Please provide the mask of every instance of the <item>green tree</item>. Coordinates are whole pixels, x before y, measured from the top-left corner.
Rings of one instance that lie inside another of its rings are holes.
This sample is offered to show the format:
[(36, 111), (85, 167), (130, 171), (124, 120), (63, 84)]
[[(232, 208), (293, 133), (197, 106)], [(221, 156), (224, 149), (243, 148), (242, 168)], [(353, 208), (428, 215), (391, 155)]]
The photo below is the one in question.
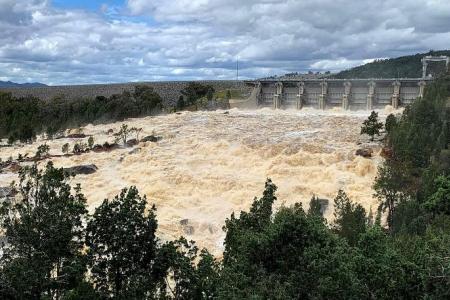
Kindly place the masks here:
[(55, 169), (50, 161), (44, 170), (38, 170), (37, 166), (25, 167), (20, 171), (20, 183), (15, 187), (22, 200), (14, 203), (5, 202), (0, 212), (2, 228), (7, 240), (1, 247), (3, 254), (0, 264), (1, 272), (4, 276), (2, 285), (6, 291), (16, 299), (40, 299), (44, 298), (59, 299), (70, 289), (76, 286), (83, 277), (86, 269), (82, 256), (84, 233), (82, 223), (87, 214), (86, 201), (79, 186), (72, 190), (68, 183), (68, 178), (63, 169)]
[(49, 155), (49, 152), (50, 148), (47, 144), (43, 144), (39, 146), (38, 145), (37, 151), (35, 155), (36, 158), (39, 159), (43, 158)]
[(124, 146), (127, 142), (128, 137), (131, 133), (131, 129), (128, 128), (128, 125), (124, 124), (122, 124), (118, 133), (117, 134), (116, 142), (117, 142), (121, 140), (123, 142)]
[(160, 260), (165, 262), (166, 265), (162, 264), (163, 269), (167, 270), (167, 275), (168, 280), (164, 289), (169, 291), (169, 295), (174, 299), (215, 299), (217, 296), (217, 290), (219, 282), (219, 264), (216, 260), (206, 249), (202, 249), (199, 255), (198, 248), (193, 241), (189, 242), (183, 237), (175, 241), (166, 243), (160, 249), (159, 254)]
[(377, 176), (373, 187), (375, 191), (375, 196), (380, 200), (380, 208), (383, 212), (387, 211), (387, 224), (392, 231), (394, 213), (396, 207), (400, 202), (408, 200), (410, 196), (408, 196), (415, 192), (408, 191), (408, 188), (411, 184), (407, 175), (406, 167), (402, 163), (392, 160), (386, 161), (386, 163), (379, 167)]
[(392, 132), (397, 125), (397, 119), (394, 114), (389, 114), (386, 119), (385, 126), (386, 131), (388, 134)]
[(197, 82), (190, 82), (181, 92), (182, 95), (185, 96), (184, 99), (186, 105), (191, 105), (195, 104), (197, 100), (203, 97), (205, 97), (209, 94), (214, 94), (214, 89), (211, 85), (207, 85)]
[(219, 286), (219, 299), (305, 299), (309, 298), (320, 299), (357, 299), (361, 298), (363, 287), (358, 278), (355, 267), (353, 250), (337, 236), (332, 233), (319, 218), (313, 218), (307, 215), (299, 203), (291, 207), (282, 207), (272, 216), (272, 205), (275, 200), (274, 193), (276, 189), (272, 182), (268, 180), (262, 199), (255, 199), (249, 212), (242, 212), (238, 219), (232, 214), (231, 219), (227, 219), (224, 229), (226, 232), (224, 257)]
[(176, 106), (178, 110), (182, 110), (185, 106), (186, 105), (184, 99), (183, 95), (180, 95), (177, 101), (177, 102)]
[(66, 143), (62, 146), (62, 149), (61, 149), (63, 153), (67, 155), (69, 151), (69, 145), (70, 144)]
[(383, 123), (378, 121), (378, 115), (379, 114), (374, 111), (372, 111), (370, 117), (369, 115), (368, 119), (363, 122), (363, 126), (361, 128), (361, 134), (367, 134), (371, 137), (371, 141), (373, 141), (375, 135), (379, 135), (380, 131), (383, 127)]
[(88, 146), (91, 150), (94, 145), (94, 140), (93, 136), (90, 136), (88, 139)]
[(147, 213), (146, 210), (147, 201), (145, 196), (141, 197), (135, 187), (124, 189), (112, 200), (105, 199), (101, 205), (97, 208), (87, 226), (87, 237), (86, 242), (88, 249), (89, 265), (91, 269), (92, 278), (98, 291), (105, 297), (113, 297), (117, 299), (143, 299), (155, 292), (157, 287), (164, 279), (165, 271), (154, 264), (157, 253), (157, 239), (155, 234), (157, 227), (157, 222), (155, 213), (156, 209), (153, 205)]
[(314, 195), (311, 199), (309, 204), (308, 215), (311, 216), (316, 216), (323, 217), (322, 209), (322, 205), (320, 199)]
[(365, 209), (359, 204), (356, 204), (351, 201), (343, 190), (339, 190), (338, 194), (334, 200), (334, 216), (335, 218), (333, 226), (333, 231), (346, 239), (350, 245), (355, 245), (358, 240), (360, 235), (366, 231), (367, 221)]
[(424, 204), (425, 209), (435, 214), (445, 214), (450, 215), (450, 176), (446, 176), (440, 175), (442, 176), (437, 177), (435, 181), (436, 186), (435, 191), (427, 200)]
[(206, 97), (208, 101), (212, 101), (214, 96), (214, 89), (210, 86), (207, 91), (206, 96)]
[(230, 100), (232, 97), (231, 91), (229, 90), (227, 90), (226, 95), (226, 100)]

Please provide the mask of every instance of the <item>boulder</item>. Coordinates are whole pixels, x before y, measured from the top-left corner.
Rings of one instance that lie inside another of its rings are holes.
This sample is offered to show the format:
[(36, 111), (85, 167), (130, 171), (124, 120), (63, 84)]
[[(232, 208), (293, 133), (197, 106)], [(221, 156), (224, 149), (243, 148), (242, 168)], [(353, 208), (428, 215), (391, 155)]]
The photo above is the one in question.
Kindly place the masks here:
[(194, 227), (190, 225), (188, 225), (189, 223), (189, 219), (183, 219), (179, 221), (179, 222), (182, 227), (182, 231), (183, 229), (184, 234), (189, 235), (193, 235), (195, 231)]
[(393, 152), (391, 148), (387, 147), (383, 147), (381, 151), (381, 156), (385, 158), (391, 158), (393, 154)]
[(114, 130), (112, 129), (108, 129), (107, 132), (108, 135), (110, 135), (114, 133)]
[(81, 133), (76, 133), (74, 134), (70, 134), (65, 137), (68, 138), (72, 138), (77, 139), (86, 138), (86, 135)]
[(138, 147), (128, 152), (129, 155), (133, 155), (141, 152), (141, 148)]
[(104, 151), (103, 146), (99, 144), (97, 144), (92, 147), (92, 151), (96, 152), (100, 152)]
[(107, 142), (106, 142), (102, 145), (97, 144), (93, 146), (92, 151), (97, 152), (95, 153), (102, 152), (108, 152), (118, 148), (120, 148), (121, 147), (117, 144), (116, 143), (110, 144)]
[(149, 135), (151, 136), (147, 136), (142, 139), (141, 138), (141, 142), (157, 142), (163, 138), (159, 136)]
[(131, 140), (127, 140), (126, 145), (126, 146), (131, 147), (137, 145), (139, 143), (137, 139), (129, 139)]
[(357, 150), (356, 151), (355, 155), (365, 157), (363, 158), (368, 158), (372, 157), (373, 150), (369, 148), (361, 148)]
[(90, 165), (81, 165), (63, 169), (69, 173), (69, 174), (73, 176), (80, 175), (87, 175), (95, 173), (98, 169), (96, 165), (92, 164), (88, 164)]
[(184, 226), (183, 228), (183, 232), (187, 235), (193, 235), (195, 231), (193, 226)]

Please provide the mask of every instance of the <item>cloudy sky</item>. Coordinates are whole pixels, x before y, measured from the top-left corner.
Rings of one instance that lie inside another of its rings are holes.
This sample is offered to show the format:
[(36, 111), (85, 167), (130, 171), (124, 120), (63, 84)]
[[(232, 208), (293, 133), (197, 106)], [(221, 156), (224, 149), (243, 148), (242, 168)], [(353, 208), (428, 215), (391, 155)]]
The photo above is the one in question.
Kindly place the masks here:
[(61, 84), (102, 83), (138, 81), (214, 79), (235, 79), (236, 60), (239, 56), (241, 78), (252, 78), (297, 71), (335, 71), (357, 65), (375, 58), (393, 57), (427, 51), (450, 48), (450, 0), (223, 0), (0, 0), (0, 79), (18, 82), (41, 82), (54, 85)]

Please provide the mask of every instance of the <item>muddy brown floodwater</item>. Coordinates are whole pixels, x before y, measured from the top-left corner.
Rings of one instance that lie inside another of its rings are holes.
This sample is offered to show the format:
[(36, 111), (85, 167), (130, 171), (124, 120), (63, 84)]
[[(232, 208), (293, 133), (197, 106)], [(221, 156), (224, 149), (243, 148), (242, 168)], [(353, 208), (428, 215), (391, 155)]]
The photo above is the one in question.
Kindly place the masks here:
[[(371, 187), (381, 160), (378, 150), (370, 160), (354, 155), (358, 147), (360, 125), (370, 112), (345, 112), (337, 110), (323, 111), (314, 110), (288, 111), (263, 109), (256, 111), (241, 111), (187, 112), (162, 116), (133, 119), (118, 123), (84, 127), (84, 134), (93, 134), (96, 144), (115, 140), (107, 131), (112, 128), (116, 133), (122, 123), (143, 128), (142, 137), (154, 133), (163, 137), (158, 143), (142, 143), (132, 148), (125, 148), (106, 153), (89, 153), (77, 156), (54, 158), (54, 164), (59, 167), (68, 167), (83, 164), (94, 164), (99, 168), (95, 174), (81, 175), (71, 179), (73, 184), (80, 182), (91, 212), (105, 198), (111, 198), (123, 188), (134, 185), (156, 205), (159, 225), (159, 234), (162, 239), (172, 239), (182, 235), (197, 242), (198, 246), (205, 247), (220, 257), (224, 235), (222, 228), (225, 219), (234, 211), (247, 210), (255, 197), (262, 194), (266, 178), (270, 177), (278, 187), (276, 207), (301, 202), (306, 209), (313, 194), (330, 200), (330, 206), (324, 215), (331, 221), (333, 213), (332, 200), (339, 189), (344, 189), (353, 200), (361, 204), (368, 210), (377, 208)], [(33, 155), (42, 140), (30, 145), (0, 149), (0, 157), (4, 160), (11, 156), (16, 157), (20, 153)], [(50, 147), (50, 154), (61, 154), (61, 146), (67, 141), (72, 147), (76, 140), (60, 139), (46, 142)], [(18, 175), (8, 173), (0, 175), (0, 186), (8, 185)], [(380, 116), (384, 118), (388, 110), (380, 111)]]

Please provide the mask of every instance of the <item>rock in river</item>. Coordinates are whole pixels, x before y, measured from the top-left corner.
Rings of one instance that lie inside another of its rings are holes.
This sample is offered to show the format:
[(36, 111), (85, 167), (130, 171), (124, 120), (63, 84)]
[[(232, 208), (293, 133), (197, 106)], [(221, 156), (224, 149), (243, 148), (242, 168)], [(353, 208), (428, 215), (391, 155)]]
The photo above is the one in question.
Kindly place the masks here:
[(81, 165), (68, 168), (65, 168), (65, 172), (66, 170), (70, 175), (74, 175), (73, 176), (82, 174), (83, 175), (87, 175), (95, 173), (98, 170), (97, 166), (93, 164), (88, 164), (90, 165)]

